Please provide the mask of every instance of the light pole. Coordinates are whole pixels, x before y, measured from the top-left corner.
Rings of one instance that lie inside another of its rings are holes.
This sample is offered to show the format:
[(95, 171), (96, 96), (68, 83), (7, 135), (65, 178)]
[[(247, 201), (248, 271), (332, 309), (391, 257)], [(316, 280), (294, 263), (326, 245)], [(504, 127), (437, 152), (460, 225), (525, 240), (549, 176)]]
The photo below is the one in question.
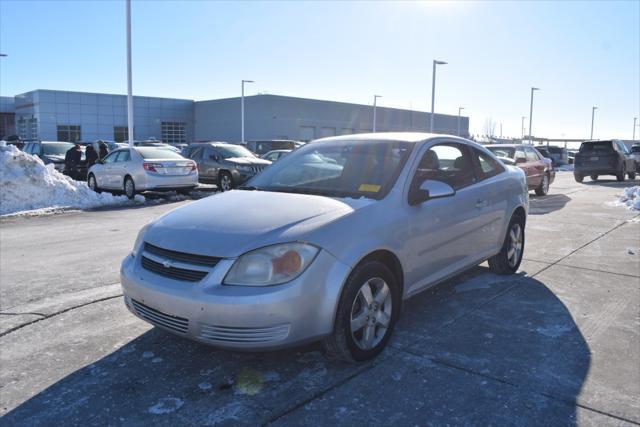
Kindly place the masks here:
[(375, 132), (376, 132), (376, 115), (377, 99), (383, 97), (380, 95), (374, 95), (373, 112), (373, 122), (372, 131)]
[(252, 83), (255, 81), (249, 80), (242, 80), (241, 89), (241, 143), (244, 144), (245, 142), (245, 128), (244, 124), (245, 120), (244, 105), (244, 87), (245, 83)]
[(524, 140), (524, 131), (525, 133), (524, 121), (526, 118), (526, 116), (521, 116), (521, 139)]
[(638, 119), (637, 117), (634, 117), (634, 121), (633, 134), (632, 140), (636, 141), (635, 140), (636, 123)]
[(593, 140), (593, 136), (594, 120), (595, 110), (599, 108), (595, 106), (593, 106), (592, 109), (592, 114), (591, 127), (590, 140)]
[(132, 148), (134, 139), (133, 130), (134, 126), (133, 109), (132, 84), (132, 65), (131, 42), (131, 0), (126, 0), (126, 31), (127, 53), (127, 111), (128, 139), (129, 147)]
[(435, 95), (436, 70), (436, 65), (444, 65), (448, 62), (433, 60), (432, 83), (432, 87), (431, 108), (430, 125), (429, 132), (433, 133), (434, 123), (434, 115)]
[(541, 89), (535, 87), (531, 87), (531, 98), (530, 102), (529, 131), (529, 144), (532, 145), (532, 117), (533, 101), (533, 97), (534, 91), (539, 90)]
[(460, 136), (461, 124), (461, 110), (465, 109), (465, 107), (458, 107), (458, 114), (457, 131), (457, 136)]

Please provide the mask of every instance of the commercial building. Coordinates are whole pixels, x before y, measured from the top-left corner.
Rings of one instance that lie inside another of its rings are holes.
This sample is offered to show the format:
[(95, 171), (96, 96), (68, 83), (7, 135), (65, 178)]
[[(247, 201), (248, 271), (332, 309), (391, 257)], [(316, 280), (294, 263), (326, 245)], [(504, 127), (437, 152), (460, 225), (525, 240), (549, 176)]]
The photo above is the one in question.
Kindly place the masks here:
[[(70, 141), (102, 139), (106, 140), (123, 141), (128, 140), (127, 123), (126, 96), (122, 95), (46, 90), (36, 90), (11, 97), (1, 97), (0, 137), (16, 133), (24, 140), (32, 139)], [(245, 97), (245, 139), (293, 139), (306, 141), (327, 136), (368, 132), (373, 130), (373, 106), (263, 94)], [(219, 140), (238, 143), (241, 139), (240, 97), (206, 101), (134, 96), (134, 139), (139, 140), (153, 137), (172, 144), (187, 143), (196, 140)], [(376, 107), (376, 131), (426, 131), (430, 113), (394, 108)], [(436, 114), (434, 120), (434, 132), (456, 134), (458, 130), (458, 116)], [(469, 121), (468, 117), (460, 117), (460, 134), (467, 137)]]

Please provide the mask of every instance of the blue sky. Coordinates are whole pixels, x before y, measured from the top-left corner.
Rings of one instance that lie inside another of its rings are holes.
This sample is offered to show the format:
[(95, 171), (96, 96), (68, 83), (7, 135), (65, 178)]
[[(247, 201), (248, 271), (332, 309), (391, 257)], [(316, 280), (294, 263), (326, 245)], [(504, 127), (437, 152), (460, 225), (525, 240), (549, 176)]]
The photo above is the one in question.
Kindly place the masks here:
[[(520, 136), (521, 116), (529, 116), (530, 86), (541, 87), (534, 100), (533, 134), (541, 136), (586, 138), (589, 134), (592, 106), (597, 106), (594, 137), (631, 139), (634, 117), (640, 115), (640, 1), (430, 2), (276, 2), (134, 1), (132, 9), (133, 37), (133, 86), (135, 95), (175, 97), (200, 100), (239, 96), (241, 78), (257, 81), (247, 87), (247, 94), (266, 93), (371, 104), (375, 93), (384, 96), (377, 102), (382, 106), (430, 110), (432, 59), (436, 58), (450, 63), (437, 69), (436, 112), (457, 114), (457, 106), (464, 106), (474, 133), (484, 133), (486, 118), (502, 124), (504, 136)], [(116, 93), (126, 93), (125, 26), (125, 1), (30, 1), (0, 0), (0, 51), (9, 55), (0, 59), (0, 95), (10, 96), (38, 88)]]

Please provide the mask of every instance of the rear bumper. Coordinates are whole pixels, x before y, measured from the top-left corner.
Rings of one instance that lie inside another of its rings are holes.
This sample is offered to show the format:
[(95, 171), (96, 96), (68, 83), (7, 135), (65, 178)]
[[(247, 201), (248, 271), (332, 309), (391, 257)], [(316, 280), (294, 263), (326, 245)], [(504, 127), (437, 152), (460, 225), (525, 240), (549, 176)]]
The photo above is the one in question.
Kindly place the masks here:
[(619, 172), (617, 168), (613, 168), (609, 166), (582, 166), (574, 168), (574, 174), (588, 175), (597, 174), (611, 175), (615, 175)]
[(141, 191), (148, 190), (166, 191), (189, 188), (195, 188), (198, 184), (198, 173), (192, 173), (188, 175), (180, 176), (168, 175), (170, 176), (156, 175), (145, 173), (145, 179), (141, 182), (136, 182), (136, 188)]

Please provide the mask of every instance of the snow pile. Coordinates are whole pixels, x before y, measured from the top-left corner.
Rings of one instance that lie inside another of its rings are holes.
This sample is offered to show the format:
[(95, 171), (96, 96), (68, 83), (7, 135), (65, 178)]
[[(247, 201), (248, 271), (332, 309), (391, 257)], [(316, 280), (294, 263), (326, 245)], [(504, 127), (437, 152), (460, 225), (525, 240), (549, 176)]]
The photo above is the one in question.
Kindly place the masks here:
[[(98, 194), (93, 191), (83, 182), (76, 181), (56, 171), (52, 164), (46, 165), (37, 157), (25, 153), (12, 146), (0, 145), (0, 215), (12, 214), (35, 210), (51, 210), (68, 208), (85, 209), (105, 206), (122, 205), (132, 203), (126, 196), (116, 196), (106, 193)], [(137, 195), (133, 203), (144, 203), (144, 197)]]
[(617, 202), (614, 204), (619, 205), (625, 205), (628, 209), (640, 211), (640, 186), (632, 186), (624, 189), (623, 195), (619, 196)]

